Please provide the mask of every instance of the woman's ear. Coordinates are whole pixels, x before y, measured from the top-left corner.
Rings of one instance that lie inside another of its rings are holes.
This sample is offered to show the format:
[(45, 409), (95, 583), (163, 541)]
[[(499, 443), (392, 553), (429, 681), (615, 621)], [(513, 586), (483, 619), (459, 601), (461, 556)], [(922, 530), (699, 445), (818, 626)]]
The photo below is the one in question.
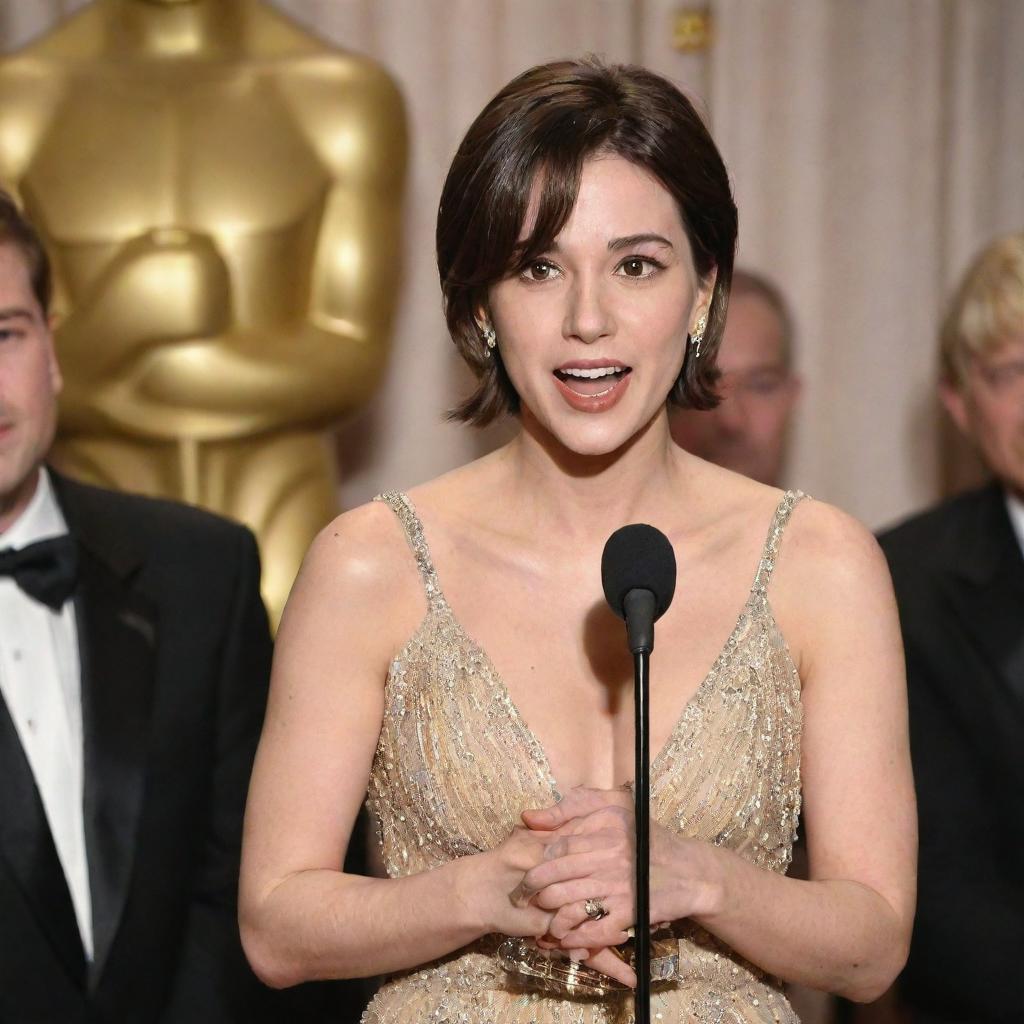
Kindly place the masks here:
[(493, 326), (489, 310), (486, 305), (480, 304), (475, 309), (473, 315), (479, 333), (483, 334), (489, 327)]
[(697, 304), (697, 308), (702, 310), (705, 314), (709, 313), (714, 294), (714, 290), (717, 282), (717, 267), (713, 267), (703, 279), (698, 287)]
[(689, 330), (691, 337), (698, 329), (699, 324), (706, 326), (710, 312), (717, 276), (717, 268), (713, 268), (699, 283), (697, 289), (691, 314), (691, 320)]

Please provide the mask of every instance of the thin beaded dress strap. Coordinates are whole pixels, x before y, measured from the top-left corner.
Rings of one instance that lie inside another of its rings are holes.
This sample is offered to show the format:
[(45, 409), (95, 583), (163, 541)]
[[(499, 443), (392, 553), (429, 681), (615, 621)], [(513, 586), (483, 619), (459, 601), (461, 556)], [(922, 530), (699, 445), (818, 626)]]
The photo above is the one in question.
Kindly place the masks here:
[(396, 515), (406, 535), (407, 540), (413, 553), (424, 588), (428, 602), (431, 606), (444, 602), (434, 566), (432, 562), (421, 522), (411, 501), (404, 492), (390, 491), (378, 495), (373, 499), (388, 505)]
[(775, 511), (752, 588), (754, 592), (762, 596), (766, 594), (777, 557), (782, 535), (796, 505), (807, 496), (804, 492), (789, 490), (784, 495)]

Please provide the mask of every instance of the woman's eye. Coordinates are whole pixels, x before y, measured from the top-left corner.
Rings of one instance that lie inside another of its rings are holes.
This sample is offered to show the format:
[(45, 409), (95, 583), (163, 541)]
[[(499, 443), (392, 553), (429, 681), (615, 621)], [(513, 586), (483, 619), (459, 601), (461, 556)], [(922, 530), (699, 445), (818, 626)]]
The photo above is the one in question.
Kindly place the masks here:
[(643, 278), (652, 276), (661, 266), (655, 261), (650, 259), (637, 257), (632, 257), (623, 261), (619, 266), (619, 270), (623, 276), (634, 278)]
[(525, 275), (529, 280), (538, 281), (543, 281), (548, 280), (555, 276), (557, 270), (554, 265), (545, 260), (537, 260), (532, 263), (526, 268)]

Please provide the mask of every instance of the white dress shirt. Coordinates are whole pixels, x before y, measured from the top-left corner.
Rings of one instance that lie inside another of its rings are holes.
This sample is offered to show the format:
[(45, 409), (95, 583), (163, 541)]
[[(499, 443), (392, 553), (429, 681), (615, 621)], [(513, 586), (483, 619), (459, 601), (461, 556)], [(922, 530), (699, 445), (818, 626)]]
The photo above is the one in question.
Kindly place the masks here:
[(1015, 533), (1023, 555), (1024, 555), (1024, 501), (1017, 497), (1007, 492), (1006, 497), (1007, 510)]
[[(92, 959), (92, 928), (91, 901), (83, 818), (83, 741), (80, 669), (75, 611), (69, 599), (58, 613), (25, 594), (11, 577), (0, 576), (0, 689), (31, 767), (71, 896), (86, 956)], [(21, 548), (47, 538), (66, 534), (68, 529), (55, 498), (47, 471), (41, 468), (34, 496), (23, 513), (0, 537), (0, 549)]]

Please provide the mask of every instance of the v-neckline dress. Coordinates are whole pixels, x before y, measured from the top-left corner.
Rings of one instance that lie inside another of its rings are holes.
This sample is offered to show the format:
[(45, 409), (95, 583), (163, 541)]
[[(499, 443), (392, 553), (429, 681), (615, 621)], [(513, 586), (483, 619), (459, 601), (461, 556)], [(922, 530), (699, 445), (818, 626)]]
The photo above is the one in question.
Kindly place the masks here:
[[(457, 858), (494, 848), (507, 838), (524, 809), (549, 805), (560, 797), (546, 754), (485, 651), (466, 633), (445, 600), (417, 512), (406, 494), (391, 492), (377, 497), (394, 511), (409, 541), (428, 604), (418, 628), (393, 659), (387, 676), (382, 727), (370, 774), (368, 802), (388, 876), (399, 877), (434, 868)], [(651, 815), (660, 824), (683, 835), (726, 847), (764, 868), (784, 874), (790, 864), (800, 806), (801, 681), (767, 599), (769, 583), (785, 527), (802, 493), (787, 491), (775, 511), (747, 599), (718, 657), (685, 706), (651, 767)], [(531, 989), (528, 980), (505, 969), (496, 953), (504, 937), (493, 934), (438, 960), (387, 978), (362, 1018), (366, 1024), (626, 1024), (633, 1019), (633, 996), (616, 991), (601, 998)], [(679, 946), (679, 974), (667, 985), (659, 985), (652, 997), (652, 1018), (662, 1024), (795, 1024), (797, 1020), (778, 983), (691, 921), (673, 922), (672, 933)]]

